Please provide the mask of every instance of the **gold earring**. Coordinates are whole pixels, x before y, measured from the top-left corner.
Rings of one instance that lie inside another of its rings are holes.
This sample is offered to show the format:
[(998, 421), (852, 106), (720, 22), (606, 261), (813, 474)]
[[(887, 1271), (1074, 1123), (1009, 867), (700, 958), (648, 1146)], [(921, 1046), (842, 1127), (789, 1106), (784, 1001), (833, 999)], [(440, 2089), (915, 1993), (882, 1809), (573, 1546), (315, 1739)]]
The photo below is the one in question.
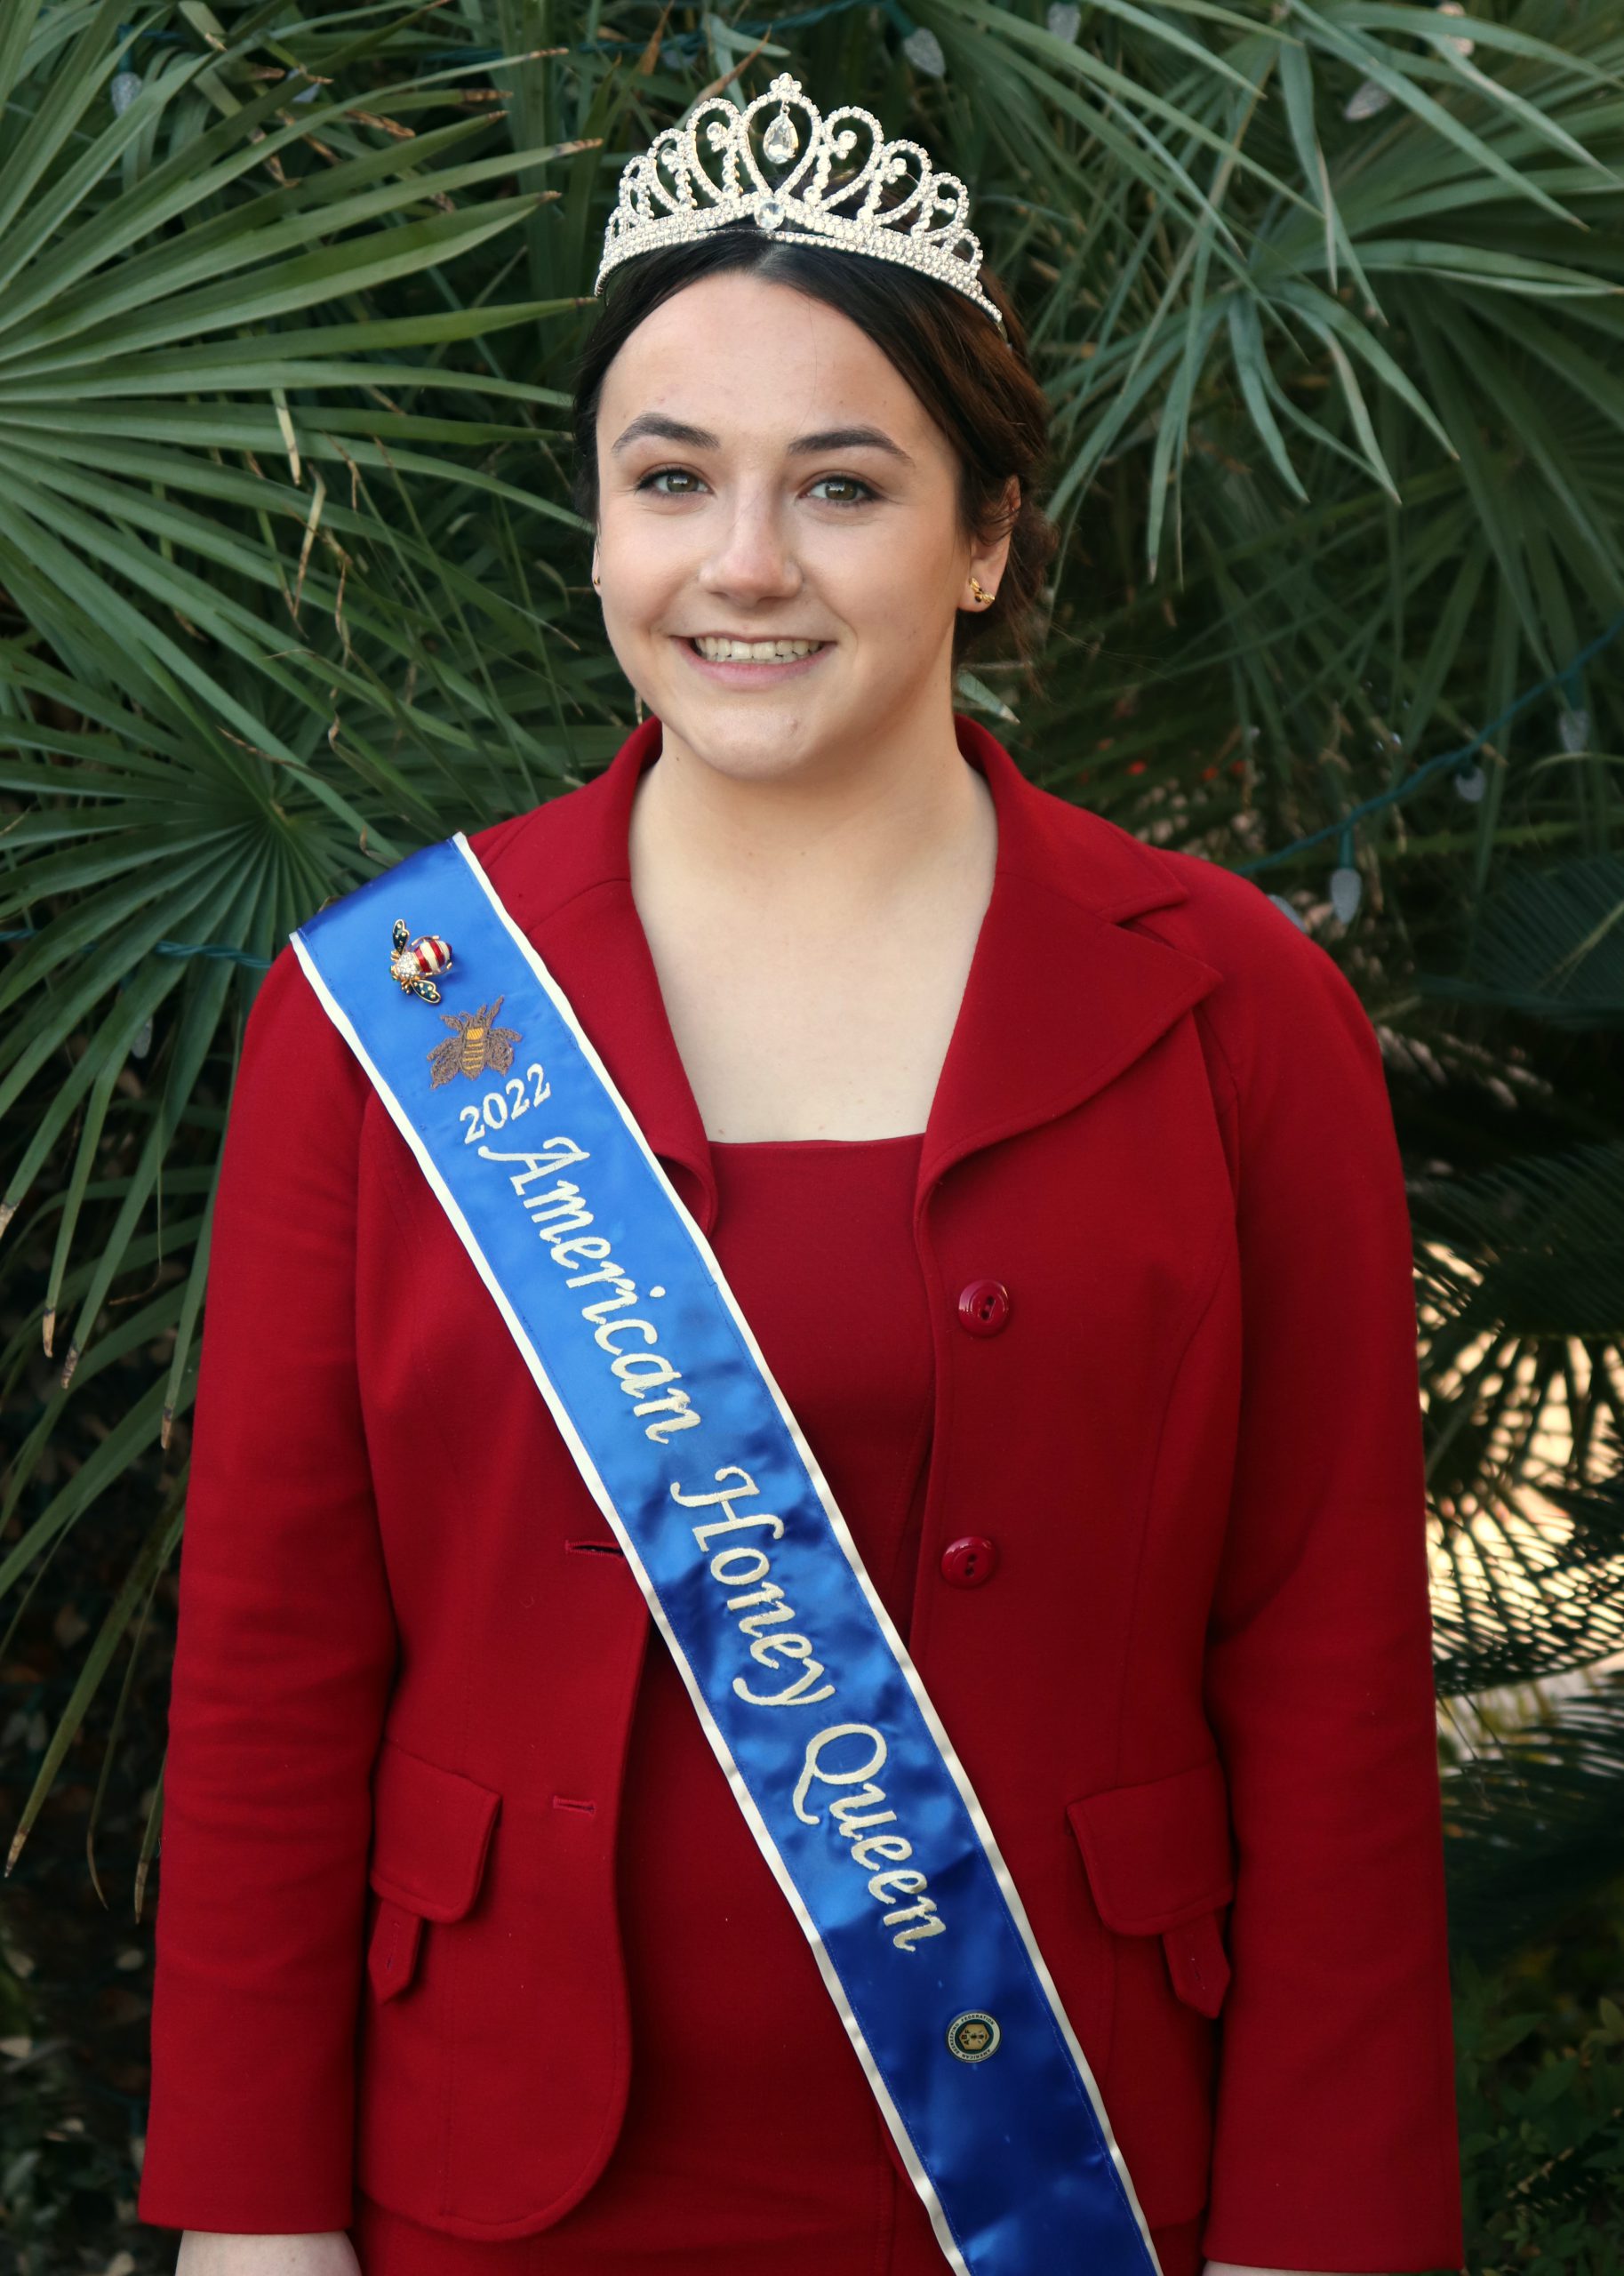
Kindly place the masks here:
[(591, 581), (596, 588), (601, 588), (601, 579), (598, 573), (595, 571), (592, 575)]
[(983, 588), (976, 577), (972, 575), (969, 581), (973, 597), (979, 605), (985, 605), (991, 603), (996, 597), (995, 593)]

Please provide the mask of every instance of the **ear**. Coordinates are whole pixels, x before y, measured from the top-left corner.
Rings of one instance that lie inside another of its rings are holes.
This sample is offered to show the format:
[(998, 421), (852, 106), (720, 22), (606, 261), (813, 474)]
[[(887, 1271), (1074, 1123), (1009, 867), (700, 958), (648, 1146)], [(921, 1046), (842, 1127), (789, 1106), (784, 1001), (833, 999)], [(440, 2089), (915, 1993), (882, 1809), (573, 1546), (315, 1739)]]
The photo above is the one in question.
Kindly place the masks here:
[(1012, 476), (1005, 485), (997, 517), (1002, 535), (973, 548), (966, 568), (965, 589), (969, 597), (964, 605), (974, 611), (986, 607), (989, 603), (975, 599), (972, 580), (989, 596), (996, 594), (1006, 565), (1013, 526), (1020, 510), (1021, 494), (1019, 478)]

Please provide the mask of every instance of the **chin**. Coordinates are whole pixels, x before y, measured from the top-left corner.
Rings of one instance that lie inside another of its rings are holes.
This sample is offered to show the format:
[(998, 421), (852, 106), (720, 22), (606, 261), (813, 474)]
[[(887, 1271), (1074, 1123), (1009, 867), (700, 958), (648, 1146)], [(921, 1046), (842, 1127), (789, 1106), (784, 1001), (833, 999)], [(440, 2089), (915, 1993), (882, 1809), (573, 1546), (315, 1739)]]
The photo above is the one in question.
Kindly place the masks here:
[(816, 768), (851, 741), (850, 732), (836, 722), (793, 703), (744, 697), (732, 702), (705, 703), (674, 701), (668, 710), (653, 702), (667, 733), (716, 773), (740, 781), (775, 779)]

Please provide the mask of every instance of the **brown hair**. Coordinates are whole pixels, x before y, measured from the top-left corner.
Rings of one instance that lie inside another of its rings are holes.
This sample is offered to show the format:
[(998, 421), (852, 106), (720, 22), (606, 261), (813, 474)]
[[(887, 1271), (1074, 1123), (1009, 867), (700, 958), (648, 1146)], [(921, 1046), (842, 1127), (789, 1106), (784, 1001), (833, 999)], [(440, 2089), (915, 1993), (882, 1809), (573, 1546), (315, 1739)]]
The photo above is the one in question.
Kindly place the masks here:
[(662, 302), (702, 276), (744, 268), (834, 307), (859, 325), (889, 357), (955, 449), (960, 463), (959, 520), (964, 534), (983, 543), (1009, 525), (1003, 501), (1010, 477), (1019, 478), (1021, 502), (1012, 525), (1007, 563), (991, 607), (959, 613), (954, 636), (953, 661), (996, 629), (1023, 657), (1028, 651), (1031, 613), (1058, 540), (1036, 495), (1047, 450), (1049, 405), (1028, 365), (1024, 331), (1005, 292), (983, 266), (978, 281), (1004, 316), (1002, 333), (988, 315), (957, 290), (894, 263), (771, 236), (750, 222), (727, 225), (706, 237), (644, 253), (616, 268), (606, 282), (604, 308), (588, 341), (577, 370), (573, 397), (574, 503), (584, 517), (596, 522), (597, 512), (596, 414), (604, 374), (633, 330)]

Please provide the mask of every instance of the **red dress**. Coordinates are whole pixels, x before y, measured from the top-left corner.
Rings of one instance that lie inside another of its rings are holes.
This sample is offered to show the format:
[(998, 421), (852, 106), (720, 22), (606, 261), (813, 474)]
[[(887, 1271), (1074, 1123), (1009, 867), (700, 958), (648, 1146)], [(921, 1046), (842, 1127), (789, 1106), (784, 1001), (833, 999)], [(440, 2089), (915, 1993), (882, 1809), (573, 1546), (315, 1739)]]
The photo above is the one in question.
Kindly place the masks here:
[[(678, 2276), (934, 2276), (945, 2264), (921, 2207), (888, 2154), (876, 2107), (809, 1951), (731, 1795), (668, 1655), (654, 1639), (644, 1668), (629, 1752), (617, 1863), (633, 2022), (632, 2080), (627, 2117), (609, 2166), (583, 2200), (548, 2232), (508, 2241), (478, 2242), (426, 2229), (358, 2195), (354, 2234), (365, 2276), (612, 2276), (636, 2269)], [(933, 1382), (927, 1301), (910, 1225), (923, 1134), (872, 1141), (713, 1144), (721, 1207), (711, 1242), (791, 1408), (806, 1430), (881, 1597), (906, 1635), (928, 1463)], [(685, 1950), (733, 1946), (740, 2000), (720, 2014), (676, 1957)], [(845, 1256), (865, 1260), (861, 1302), (844, 1301)], [(827, 1320), (828, 1334), (807, 1336), (807, 1317)]]

